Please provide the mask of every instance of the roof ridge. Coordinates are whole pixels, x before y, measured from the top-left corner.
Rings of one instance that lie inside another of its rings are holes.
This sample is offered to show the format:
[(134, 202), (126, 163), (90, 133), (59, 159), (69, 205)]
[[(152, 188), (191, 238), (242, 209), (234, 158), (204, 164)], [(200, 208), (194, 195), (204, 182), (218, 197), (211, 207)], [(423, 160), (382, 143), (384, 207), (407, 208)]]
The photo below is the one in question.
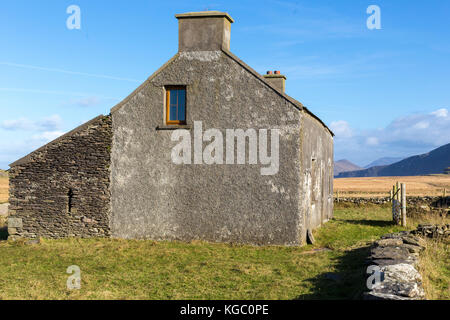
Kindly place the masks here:
[(111, 114), (115, 113), (117, 111), (122, 108), (124, 104), (125, 104), (130, 100), (148, 83), (170, 64), (180, 55), (180, 52), (177, 52), (174, 56), (165, 63), (159, 68), (137, 88), (125, 98), (110, 109)]
[(265, 78), (261, 75), (255, 70), (228, 50), (222, 48), (221, 51), (231, 58), (260, 80), (265, 84), (272, 89), (278, 94), (287, 100), (297, 108), (297, 109), (302, 110), (304, 106), (303, 105), (302, 103), (294, 99), (285, 93), (284, 93), (280, 91), (267, 81), (266, 82)]
[(248, 65), (231, 52), (227, 50), (222, 48), (222, 51), (226, 54), (231, 58), (242, 66), (259, 79), (264, 83), (290, 102), (300, 110), (304, 110), (312, 116), (317, 120), (330, 132), (333, 137), (335, 135), (326, 124), (318, 117), (299, 101), (285, 93), (281, 92), (276, 88), (268, 82), (267, 83), (266, 79), (255, 70)]

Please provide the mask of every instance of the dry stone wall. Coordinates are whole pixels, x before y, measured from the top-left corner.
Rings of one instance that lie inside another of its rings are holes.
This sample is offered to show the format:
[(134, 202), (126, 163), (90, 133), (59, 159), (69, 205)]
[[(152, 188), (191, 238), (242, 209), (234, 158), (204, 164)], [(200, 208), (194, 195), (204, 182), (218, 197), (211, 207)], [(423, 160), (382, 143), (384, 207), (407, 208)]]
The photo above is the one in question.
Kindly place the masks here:
[(10, 174), (10, 201), (8, 225), (8, 233), (12, 239), (19, 237), (32, 238), (42, 237), (49, 238), (78, 237), (103, 237), (111, 235), (109, 223), (110, 217), (110, 175), (109, 171), (112, 134), (111, 116), (99, 116), (50, 143), (11, 165)]
[(425, 299), (425, 294), (422, 283), (422, 278), (420, 274), (417, 270), (417, 266), (420, 252), (424, 249), (423, 243), (421, 239), (407, 232), (384, 235), (381, 240), (376, 241), (371, 248), (369, 259), (369, 264), (380, 268), (380, 281), (374, 284), (370, 291), (364, 294), (364, 298), (368, 300), (421, 300)]
[[(418, 216), (425, 214), (431, 213), (442, 216), (447, 216), (450, 210), (450, 197), (436, 197), (426, 196), (422, 197), (415, 196), (411, 197), (407, 197), (407, 216), (411, 217)], [(346, 197), (344, 198), (334, 198), (334, 203), (344, 204), (361, 205), (361, 206), (369, 204), (382, 205), (391, 205), (391, 200), (389, 197), (373, 198), (366, 198), (360, 197), (356, 198)]]
[[(413, 196), (411, 197), (407, 197), (407, 202), (409, 206), (426, 206), (440, 208), (446, 208), (450, 207), (450, 197), (439, 197), (425, 196), (421, 197), (417, 196)], [(350, 203), (363, 205), (368, 204), (384, 204), (392, 202), (389, 197), (367, 197), (369, 198), (361, 197), (340, 197), (339, 199), (335, 197), (334, 200), (335, 203)]]
[(412, 231), (405, 231), (386, 235), (372, 245), (367, 263), (372, 266), (378, 266), (380, 274), (380, 281), (374, 284), (369, 292), (364, 293), (364, 298), (368, 300), (421, 300), (425, 299), (425, 292), (422, 283), (422, 278), (417, 268), (421, 252), (425, 249), (425, 245), (424, 238), (437, 239), (442, 239), (450, 237), (450, 224), (442, 225), (422, 224)]

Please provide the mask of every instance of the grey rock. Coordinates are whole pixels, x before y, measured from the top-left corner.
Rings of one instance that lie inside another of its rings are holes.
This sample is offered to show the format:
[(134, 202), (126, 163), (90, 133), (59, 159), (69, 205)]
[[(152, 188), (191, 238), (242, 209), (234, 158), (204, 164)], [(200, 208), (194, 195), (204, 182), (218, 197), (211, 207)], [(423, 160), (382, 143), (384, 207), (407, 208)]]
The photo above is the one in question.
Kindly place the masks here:
[(422, 278), (418, 271), (410, 264), (398, 264), (394, 265), (390, 265), (382, 267), (381, 270), (384, 274), (384, 281), (376, 284), (372, 290), (372, 294), (379, 295), (391, 295), (409, 298), (412, 299), (423, 299), (425, 295), (423, 288), (421, 284)]
[(377, 246), (383, 247), (390, 246), (398, 246), (402, 245), (403, 241), (399, 238), (386, 238), (388, 239), (384, 239), (376, 241), (375, 244)]
[(8, 217), (8, 211), (9, 203), (3, 203), (5, 204), (0, 204), (0, 216), (6, 217), (7, 215)]
[(380, 259), (399, 260), (410, 260), (410, 254), (408, 250), (408, 249), (399, 246), (397, 247), (375, 247), (371, 249), (371, 253), (370, 258), (376, 260)]

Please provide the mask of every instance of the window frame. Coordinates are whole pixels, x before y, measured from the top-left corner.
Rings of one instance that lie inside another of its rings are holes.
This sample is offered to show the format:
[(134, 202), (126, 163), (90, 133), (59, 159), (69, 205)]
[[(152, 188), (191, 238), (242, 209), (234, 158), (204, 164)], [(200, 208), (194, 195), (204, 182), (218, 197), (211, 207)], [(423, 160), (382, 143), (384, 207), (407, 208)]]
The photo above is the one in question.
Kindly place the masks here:
[[(187, 122), (187, 86), (183, 85), (167, 85), (169, 86), (165, 86), (165, 121), (166, 125), (185, 125)], [(170, 120), (170, 94), (172, 90), (184, 90), (185, 92), (185, 104), (184, 102), (185, 110), (185, 115), (184, 120)]]

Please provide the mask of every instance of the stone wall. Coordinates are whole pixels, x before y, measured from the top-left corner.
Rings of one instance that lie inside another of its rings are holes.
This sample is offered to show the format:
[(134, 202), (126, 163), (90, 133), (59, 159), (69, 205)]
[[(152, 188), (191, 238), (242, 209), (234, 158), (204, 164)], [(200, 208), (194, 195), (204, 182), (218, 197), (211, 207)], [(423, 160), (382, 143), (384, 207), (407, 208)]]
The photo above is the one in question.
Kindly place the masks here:
[[(450, 207), (450, 197), (440, 197), (425, 196), (421, 197), (417, 196), (407, 197), (407, 205), (413, 207), (418, 207), (425, 206), (437, 208), (446, 208)], [(335, 203), (351, 203), (360, 205), (371, 204), (384, 204), (391, 203), (390, 197), (375, 197), (371, 198), (357, 197), (340, 197), (339, 199), (335, 197), (334, 200)]]
[(422, 283), (422, 278), (420, 274), (417, 270), (418, 261), (420, 252), (424, 249), (423, 240), (407, 232), (384, 235), (381, 240), (376, 241), (371, 248), (368, 264), (373, 267), (378, 266), (379, 278), (373, 285), (369, 292), (364, 293), (364, 299), (371, 300), (421, 300), (425, 299), (425, 294)]
[(49, 238), (78, 237), (101, 237), (110, 235), (109, 217), (110, 207), (110, 155), (112, 135), (112, 122), (110, 116), (99, 116), (10, 165), (10, 201), (8, 225), (8, 231), (11, 238), (23, 237), (30, 238), (42, 237)]
[(379, 277), (378, 281), (371, 281), (372, 287), (369, 291), (364, 293), (364, 299), (373, 300), (421, 300), (425, 299), (425, 293), (422, 282), (422, 278), (417, 268), (421, 252), (426, 248), (424, 238), (437, 239), (442, 239), (450, 237), (450, 224), (440, 225), (422, 224), (415, 230), (384, 235), (380, 240), (374, 242), (371, 248), (367, 263), (373, 268), (378, 267)]

